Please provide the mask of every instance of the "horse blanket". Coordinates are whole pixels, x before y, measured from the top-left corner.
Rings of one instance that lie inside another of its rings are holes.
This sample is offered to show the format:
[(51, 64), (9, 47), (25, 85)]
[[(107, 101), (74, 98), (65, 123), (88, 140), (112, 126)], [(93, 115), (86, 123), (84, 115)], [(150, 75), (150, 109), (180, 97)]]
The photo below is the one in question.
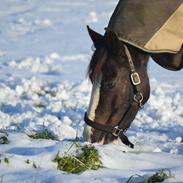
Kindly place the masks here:
[(183, 42), (183, 0), (120, 0), (109, 22), (108, 29), (114, 31), (118, 36), (120, 40), (143, 50), (150, 53), (175, 53), (179, 52), (182, 46)]

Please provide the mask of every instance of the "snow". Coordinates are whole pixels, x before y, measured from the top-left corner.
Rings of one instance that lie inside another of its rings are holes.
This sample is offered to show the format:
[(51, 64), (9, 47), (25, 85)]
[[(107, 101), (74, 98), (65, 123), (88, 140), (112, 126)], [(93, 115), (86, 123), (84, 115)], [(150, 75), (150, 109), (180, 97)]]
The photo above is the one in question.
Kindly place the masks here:
[[(182, 77), (183, 71), (173, 72), (163, 69), (150, 60), (148, 69), (151, 86), (151, 96), (147, 104), (139, 113), (127, 133), (130, 139), (135, 145), (136, 149), (132, 150), (120, 143), (105, 145), (95, 145), (100, 154), (105, 168), (95, 171), (87, 171), (79, 175), (70, 175), (58, 170), (52, 160), (58, 152), (63, 153), (71, 146), (72, 140), (79, 136), (82, 144), (82, 134), (84, 126), (83, 116), (88, 107), (91, 90), (91, 84), (86, 77), (86, 70), (92, 53), (91, 48), (92, 44), (86, 30), (87, 23), (102, 34), (111, 14), (118, 0), (84, 0), (67, 1), (59, 0), (44, 0), (44, 4), (41, 0), (32, 1), (28, 0), (20, 1), (16, 0), (8, 0), (1, 3), (0, 12), (0, 73), (1, 77), (0, 88), (0, 137), (8, 134), (9, 144), (0, 145), (0, 182), (5, 183), (35, 182), (39, 183), (72, 182), (77, 183), (86, 182), (98, 183), (105, 182), (124, 183), (130, 176), (138, 174), (146, 177), (162, 169), (170, 170), (176, 177), (166, 180), (166, 182), (183, 182), (183, 87)], [(38, 140), (32, 139), (28, 136), (43, 130), (45, 128), (58, 137), (58, 141), (48, 140)], [(3, 158), (8, 158), (9, 163), (5, 162)], [(135, 177), (134, 183), (140, 179)], [(37, 168), (32, 167), (34, 163)]]

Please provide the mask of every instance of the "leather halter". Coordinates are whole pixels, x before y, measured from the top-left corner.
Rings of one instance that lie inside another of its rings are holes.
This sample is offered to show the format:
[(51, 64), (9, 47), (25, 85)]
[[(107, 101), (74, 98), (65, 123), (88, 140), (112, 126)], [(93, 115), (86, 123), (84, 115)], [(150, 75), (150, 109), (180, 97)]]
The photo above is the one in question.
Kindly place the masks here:
[(85, 113), (85, 117), (84, 119), (87, 125), (91, 126), (91, 127), (104, 132), (112, 134), (115, 138), (118, 138), (119, 137), (124, 144), (130, 146), (128, 147), (134, 148), (134, 146), (129, 140), (127, 136), (123, 134), (125, 133), (130, 126), (136, 115), (139, 109), (142, 107), (143, 103), (143, 95), (141, 91), (141, 86), (140, 88), (141, 81), (139, 75), (136, 71), (131, 55), (127, 46), (124, 43), (125, 52), (128, 59), (128, 61), (130, 69), (130, 77), (133, 88), (134, 94), (133, 101), (128, 109), (120, 121), (117, 126), (106, 125), (97, 123), (96, 122), (91, 120), (87, 117), (87, 113)]

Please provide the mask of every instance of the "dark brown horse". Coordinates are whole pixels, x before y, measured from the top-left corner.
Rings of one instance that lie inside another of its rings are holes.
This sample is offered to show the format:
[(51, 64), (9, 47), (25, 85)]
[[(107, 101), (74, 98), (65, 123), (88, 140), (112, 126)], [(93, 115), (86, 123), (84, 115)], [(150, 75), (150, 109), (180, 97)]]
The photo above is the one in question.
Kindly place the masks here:
[[(134, 101), (134, 97), (136, 92), (131, 80), (131, 75), (133, 71), (131, 71), (128, 55), (126, 51), (128, 50), (134, 65), (135, 69), (134, 73), (139, 73), (139, 77), (144, 79), (138, 82), (139, 88), (139, 92), (143, 97), (141, 102), (141, 106), (148, 100), (150, 91), (149, 82), (147, 74), (147, 66), (149, 55), (131, 46), (127, 45), (125, 47), (124, 43), (120, 42), (114, 32), (109, 31), (103, 36), (95, 32), (88, 28), (89, 33), (96, 49), (91, 60), (88, 71), (89, 76), (93, 84), (93, 88), (90, 103), (89, 109), (85, 117), (85, 121), (90, 126), (86, 126), (84, 134), (85, 138), (93, 143), (93, 142), (108, 143), (114, 140), (121, 134), (124, 136), (124, 131), (129, 127), (135, 116), (140, 106), (137, 101), (138, 106), (131, 111), (130, 109)], [(124, 116), (130, 111), (130, 115), (126, 117), (130, 120), (119, 134), (119, 124), (123, 122)], [(128, 145), (130, 144), (126, 138), (121, 140)], [(99, 128), (97, 124), (104, 125)], [(105, 130), (106, 127), (109, 128), (110, 131)], [(117, 130), (115, 135), (115, 129)]]
[[(119, 40), (115, 33), (111, 31), (106, 31), (105, 35), (103, 36), (92, 30), (88, 26), (88, 31), (96, 49), (89, 64), (88, 73), (93, 86), (89, 108), (85, 116), (86, 125), (84, 131), (84, 139), (93, 143), (96, 142), (104, 144), (111, 142), (120, 137), (123, 143), (133, 148), (133, 145), (124, 134), (124, 133), (130, 126), (141, 106), (145, 104), (149, 97), (150, 91), (149, 81), (147, 73), (147, 66), (150, 55), (132, 46), (125, 44)], [(165, 53), (161, 54), (151, 54), (152, 57), (161, 65), (172, 70), (178, 70), (183, 68), (183, 58), (181, 58), (181, 63), (176, 67), (173, 62), (180, 57), (178, 53), (175, 58), (173, 54)], [(179, 54), (182, 56), (182, 49)], [(161, 63), (158, 62), (161, 57)]]
[(167, 53), (155, 54), (150, 54), (120, 41), (114, 32), (107, 30), (104, 36), (92, 30), (88, 26), (88, 31), (96, 50), (95, 50), (88, 68), (88, 73), (93, 86), (89, 107), (87, 112), (85, 115), (85, 119), (86, 125), (84, 131), (84, 136), (85, 140), (95, 143), (95, 142), (104, 144), (112, 142), (119, 137), (123, 143), (133, 148), (133, 144), (128, 139), (124, 133), (130, 126), (140, 108), (145, 104), (149, 97), (150, 93), (149, 78), (148, 80), (147, 69), (148, 62), (150, 55), (159, 64), (167, 69), (176, 70), (183, 68), (183, 47), (177, 55)]

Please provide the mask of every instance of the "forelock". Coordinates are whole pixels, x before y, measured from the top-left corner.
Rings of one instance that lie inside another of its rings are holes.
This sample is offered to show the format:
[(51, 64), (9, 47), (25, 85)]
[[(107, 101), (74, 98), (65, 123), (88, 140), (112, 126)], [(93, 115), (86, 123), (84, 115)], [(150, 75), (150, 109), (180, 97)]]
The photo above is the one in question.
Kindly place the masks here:
[(97, 48), (93, 54), (92, 58), (91, 59), (90, 63), (88, 67), (88, 73), (89, 77), (93, 84), (94, 81), (98, 81), (99, 80), (101, 75), (102, 67), (106, 61), (107, 60), (108, 52), (106, 48), (104, 47), (100, 48)]

